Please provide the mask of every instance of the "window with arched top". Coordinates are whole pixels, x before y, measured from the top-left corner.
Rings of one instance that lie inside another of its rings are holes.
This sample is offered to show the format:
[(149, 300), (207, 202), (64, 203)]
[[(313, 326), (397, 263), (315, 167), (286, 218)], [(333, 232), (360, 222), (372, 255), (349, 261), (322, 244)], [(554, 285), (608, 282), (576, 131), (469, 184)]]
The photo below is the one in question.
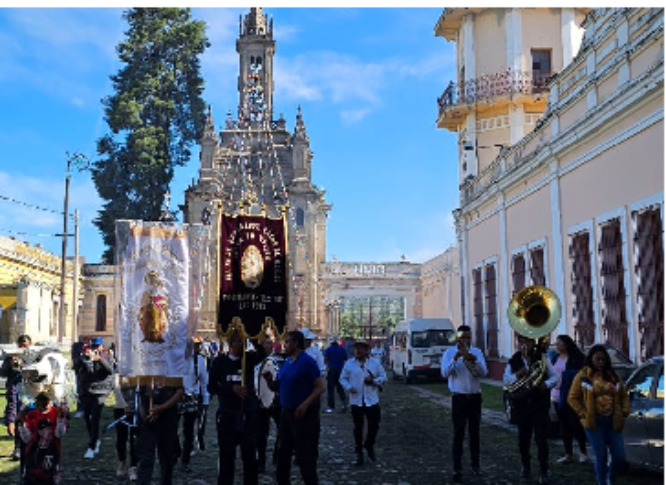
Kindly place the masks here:
[(102, 332), (106, 331), (106, 327), (107, 303), (106, 295), (98, 295), (96, 303), (96, 317), (95, 332)]
[(297, 226), (302, 227), (304, 224), (305, 214), (303, 209), (299, 207), (296, 211), (296, 222)]

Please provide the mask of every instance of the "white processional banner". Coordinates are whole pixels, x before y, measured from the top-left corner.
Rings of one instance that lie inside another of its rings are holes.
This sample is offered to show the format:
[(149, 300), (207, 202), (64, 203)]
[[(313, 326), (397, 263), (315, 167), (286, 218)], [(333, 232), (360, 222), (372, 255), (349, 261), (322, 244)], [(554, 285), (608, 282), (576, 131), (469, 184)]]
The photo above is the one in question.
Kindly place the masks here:
[[(169, 378), (182, 378), (186, 372), (185, 359), (191, 350), (188, 343), (196, 332), (203, 288), (203, 264), (192, 265), (191, 257), (200, 264), (200, 247), (207, 247), (199, 236), (192, 247), (188, 225), (182, 224), (124, 220), (116, 222), (116, 244), (118, 268), (116, 288), (119, 292), (117, 331), (119, 372), (122, 377), (149, 376), (163, 376)], [(203, 233), (198, 229), (197, 236)]]

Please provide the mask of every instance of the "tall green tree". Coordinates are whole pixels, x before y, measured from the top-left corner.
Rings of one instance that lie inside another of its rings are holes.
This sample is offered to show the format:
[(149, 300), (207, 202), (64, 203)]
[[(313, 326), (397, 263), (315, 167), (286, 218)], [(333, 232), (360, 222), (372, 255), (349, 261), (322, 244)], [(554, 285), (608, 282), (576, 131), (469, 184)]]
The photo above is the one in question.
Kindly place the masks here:
[(201, 137), (205, 119), (205, 104), (202, 97), (204, 82), (200, 72), (200, 57), (209, 45), (204, 22), (192, 20), (190, 8), (133, 8), (125, 11), (122, 18), (129, 24), (124, 40), (115, 48), (123, 67), (112, 77), (114, 93), (102, 100), (109, 131), (97, 141), (98, 160), (93, 163), (92, 176), (100, 197), (105, 201), (94, 223), (99, 229), (107, 248), (102, 258), (108, 263), (113, 263), (115, 243), (114, 226), (117, 219), (159, 220), (164, 197), (174, 176), (174, 167), (187, 164), (191, 156), (190, 147)]

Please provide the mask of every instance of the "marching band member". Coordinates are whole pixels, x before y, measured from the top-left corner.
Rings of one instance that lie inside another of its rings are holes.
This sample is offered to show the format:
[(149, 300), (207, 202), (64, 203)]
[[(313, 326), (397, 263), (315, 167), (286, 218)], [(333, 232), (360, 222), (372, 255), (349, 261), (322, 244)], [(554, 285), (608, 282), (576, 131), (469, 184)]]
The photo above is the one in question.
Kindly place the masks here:
[[(269, 371), (274, 380), (276, 378), (280, 365), (284, 361), (284, 357), (274, 353), (273, 341), (270, 337), (266, 337), (262, 344), (267, 356), (256, 368), (256, 389), (259, 400), (259, 405), (257, 411), (257, 445), (258, 469), (261, 474), (265, 472), (267, 442), (270, 429), (270, 424), (271, 418), (274, 422), (277, 430), (279, 427), (279, 421), (281, 410), (279, 394), (271, 390), (263, 374)], [(275, 465), (277, 457), (277, 447), (275, 447), (273, 454), (273, 464)]]
[[(254, 430), (256, 419), (257, 397), (255, 393), (252, 372), (246, 372), (243, 380), (242, 363), (245, 341), (237, 330), (228, 337), (229, 354), (219, 354), (212, 363), (208, 386), (209, 394), (218, 396), (219, 407), (216, 415), (219, 457), (218, 485), (234, 485), (236, 447), (240, 445), (243, 465), (243, 484), (248, 485), (256, 485), (258, 481), (257, 461)], [(253, 369), (258, 363), (258, 352), (247, 352), (245, 356), (247, 369)]]
[[(8, 356), (5, 359), (0, 370), (0, 375), (6, 377), (6, 396), (7, 400), (4, 412), (4, 419), (8, 435), (14, 438), (15, 446), (10, 456), (13, 461), (20, 461), (22, 444), (16, 428), (20, 409), (21, 403), (19, 397), (19, 385), (21, 381), (21, 368), (22, 362), (20, 357), (16, 356)], [(30, 348), (32, 341), (28, 335), (22, 334), (17, 339), (17, 346), (22, 349)]]
[(441, 375), (448, 380), (448, 388), (452, 395), (453, 453), (454, 482), (460, 482), (462, 478), (462, 467), (463, 445), (466, 426), (469, 430), (469, 444), (471, 459), (472, 475), (480, 475), (480, 427), (482, 407), (482, 399), (480, 383), (480, 379), (488, 374), (487, 366), (483, 354), (480, 349), (471, 346), (471, 328), (465, 324), (458, 328), (458, 342), (457, 346), (449, 348), (443, 354), (441, 365)]
[[(549, 449), (547, 440), (550, 402), (550, 391), (557, 383), (559, 378), (550, 361), (546, 359), (545, 374), (541, 383), (533, 387), (526, 383), (526, 387), (513, 393), (512, 402), (518, 417), (518, 442), (522, 466), (522, 479), (529, 479), (531, 475), (531, 460), (530, 451), (532, 436), (533, 434), (537, 446), (540, 469), (539, 483), (543, 485), (549, 483), (548, 472)], [(540, 361), (542, 357), (540, 352), (535, 352), (535, 340), (518, 334), (519, 350), (513, 355), (506, 366), (503, 378), (504, 383), (507, 387), (527, 375), (529, 369)]]
[[(194, 451), (195, 427), (197, 421), (205, 423), (205, 417), (210, 397), (207, 389), (208, 383), (208, 371), (205, 357), (201, 353), (201, 338), (193, 337), (193, 358), (186, 360), (187, 371), (183, 381), (184, 387), (184, 395), (180, 404), (183, 423), (183, 452), (181, 458), (182, 471), (190, 472), (190, 458)], [(197, 430), (197, 437), (200, 449), (204, 451), (203, 438), (203, 432), (201, 425)]]
[[(357, 456), (355, 465), (359, 466), (364, 463), (363, 447), (367, 452), (368, 456), (373, 463), (376, 459), (374, 447), (379, 428), (381, 417), (379, 401), (379, 392), (386, 381), (386, 375), (384, 369), (378, 359), (368, 358), (370, 349), (369, 344), (363, 340), (354, 342), (355, 358), (346, 362), (341, 373), (340, 382), (345, 390), (349, 392), (349, 398), (354, 428), (355, 451)], [(364, 422), (367, 418), (367, 433), (364, 443), (363, 438)]]
[(278, 374), (277, 381), (273, 379), (269, 371), (263, 374), (272, 390), (279, 392), (282, 411), (278, 433), (278, 458), (276, 475), (277, 485), (290, 485), (292, 455), (295, 450), (304, 485), (318, 485), (317, 467), (318, 425), (319, 412), (314, 405), (319, 399), (324, 389), (323, 381), (317, 364), (305, 351), (304, 335), (299, 331), (289, 331), (285, 342), (284, 349), (287, 356)]

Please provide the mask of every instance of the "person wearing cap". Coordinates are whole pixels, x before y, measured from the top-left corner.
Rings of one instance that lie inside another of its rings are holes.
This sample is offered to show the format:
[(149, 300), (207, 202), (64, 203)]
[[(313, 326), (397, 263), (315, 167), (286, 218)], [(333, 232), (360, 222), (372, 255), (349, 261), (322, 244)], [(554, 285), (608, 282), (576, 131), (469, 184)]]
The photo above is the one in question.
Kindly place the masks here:
[(102, 410), (105, 402), (113, 387), (113, 367), (104, 354), (104, 339), (98, 336), (91, 339), (90, 345), (84, 348), (82, 359), (75, 364), (74, 369), (81, 383), (81, 400), (83, 407), (84, 418), (89, 439), (87, 451), (84, 455), (84, 459), (93, 459), (99, 451), (100, 442), (99, 437), (100, 422)]
[[(355, 450), (357, 458), (353, 465), (361, 466), (364, 462), (364, 447), (371, 462), (377, 461), (374, 448), (381, 418), (379, 399), (379, 392), (387, 379), (385, 371), (380, 362), (374, 358), (369, 358), (370, 346), (366, 341), (356, 341), (354, 345), (355, 357), (346, 362), (341, 373), (340, 382), (345, 390), (348, 391), (354, 428), (353, 432), (355, 444)], [(367, 419), (367, 433), (364, 442), (363, 438), (364, 424)]]

